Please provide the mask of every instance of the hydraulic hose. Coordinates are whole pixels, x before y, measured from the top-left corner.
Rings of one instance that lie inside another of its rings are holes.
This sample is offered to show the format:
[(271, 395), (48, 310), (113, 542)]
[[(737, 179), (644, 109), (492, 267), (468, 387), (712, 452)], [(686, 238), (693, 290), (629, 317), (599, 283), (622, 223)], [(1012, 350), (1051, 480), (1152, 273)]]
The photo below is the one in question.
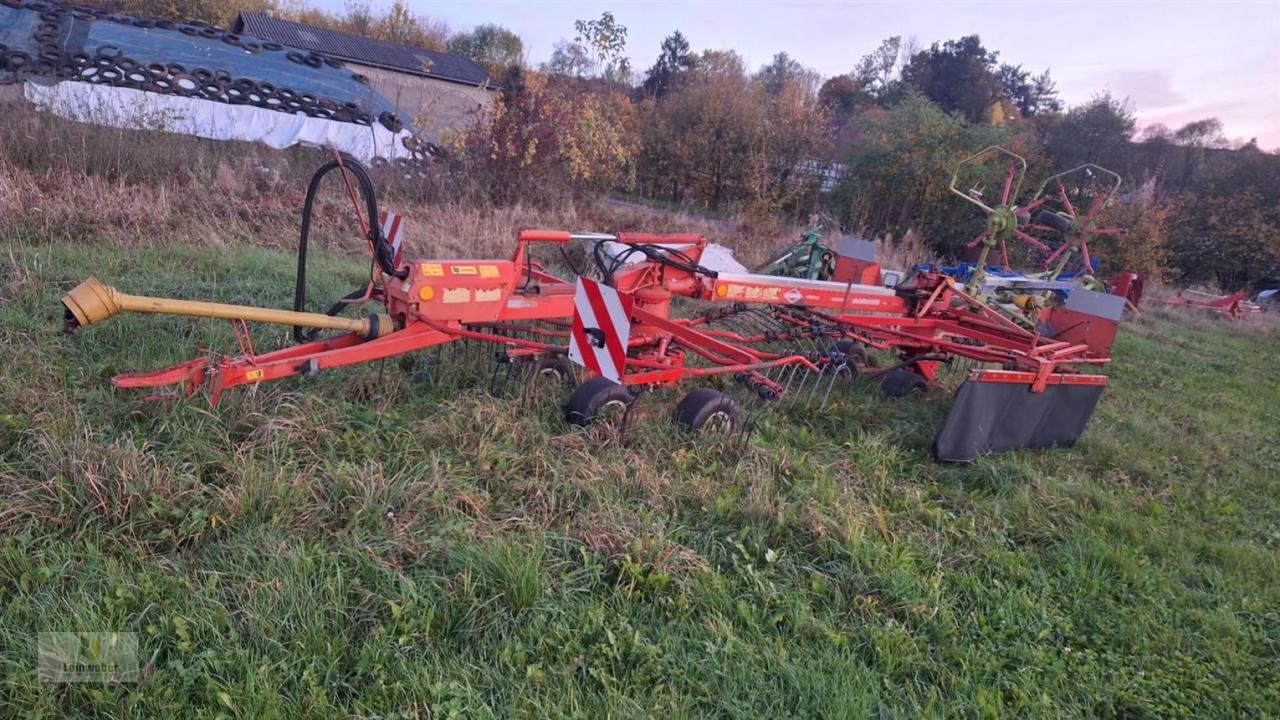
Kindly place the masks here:
[[(297, 261), (295, 288), (294, 311), (305, 312), (307, 296), (306, 276), (310, 229), (315, 200), (323, 180), (328, 173), (339, 168), (349, 172), (355, 179), (360, 195), (364, 201), (369, 222), (369, 239), (373, 248), (374, 261), (384, 274), (398, 278), (407, 277), (408, 269), (395, 268), (394, 251), (381, 229), (375, 191), (367, 169), (355, 159), (344, 154), (325, 163), (316, 172), (309, 183), (303, 206)], [(328, 309), (325, 314), (336, 316), (349, 302), (363, 297), (365, 289), (361, 288), (349, 294)], [(313, 340), (319, 331), (295, 325), (293, 332), (294, 340), (301, 343)]]

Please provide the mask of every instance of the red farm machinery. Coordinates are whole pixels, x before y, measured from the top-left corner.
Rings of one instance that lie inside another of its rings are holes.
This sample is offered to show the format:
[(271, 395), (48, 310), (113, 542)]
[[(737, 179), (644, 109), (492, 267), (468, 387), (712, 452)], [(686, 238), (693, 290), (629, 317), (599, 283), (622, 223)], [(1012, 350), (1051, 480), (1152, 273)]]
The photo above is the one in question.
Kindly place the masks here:
[[(188, 396), (204, 390), (215, 404), (225, 389), (392, 357), (463, 341), (491, 344), (497, 362), (568, 376), (571, 357), (586, 369), (564, 408), (570, 424), (589, 425), (608, 407), (631, 408), (646, 389), (707, 382), (684, 395), (675, 408), (675, 421), (695, 429), (743, 430), (742, 408), (720, 388), (735, 387), (764, 408), (784, 398), (823, 406), (841, 378), (872, 377), (889, 396), (909, 395), (939, 383), (939, 370), (960, 359), (971, 364), (933, 446), (939, 460), (968, 461), (984, 453), (1074, 444), (1083, 430), (1108, 380), (1096, 370), (1107, 363), (1125, 299), (1076, 284), (1066, 290), (1055, 285), (1034, 305), (1023, 303), (1016, 318), (992, 298), (968, 291), (959, 280), (937, 271), (882, 272), (861, 240), (843, 242), (828, 280), (717, 270), (702, 265), (708, 241), (697, 235), (588, 234), (540, 230), (521, 231), (509, 259), (405, 260), (400, 251), (396, 217), (379, 214), (369, 177), (357, 163), (339, 158), (323, 166), (311, 183), (304, 209), (294, 310), (284, 310), (127, 295), (90, 278), (63, 297), (68, 332), (124, 311), (229, 319), (236, 331), (238, 355), (201, 357), (160, 371), (115, 376), (116, 388), (165, 389), (149, 397)], [(374, 256), (370, 281), (323, 313), (306, 312), (306, 259), (311, 209), (320, 180), (333, 169), (342, 175)], [(536, 245), (581, 243), (591, 264), (576, 281), (560, 278), (530, 256)], [(293, 326), (296, 346), (259, 354), (248, 337), (250, 321)], [(378, 302), (382, 311), (354, 318), (341, 314), (348, 307)], [(892, 355), (889, 367), (874, 367), (873, 356)]]

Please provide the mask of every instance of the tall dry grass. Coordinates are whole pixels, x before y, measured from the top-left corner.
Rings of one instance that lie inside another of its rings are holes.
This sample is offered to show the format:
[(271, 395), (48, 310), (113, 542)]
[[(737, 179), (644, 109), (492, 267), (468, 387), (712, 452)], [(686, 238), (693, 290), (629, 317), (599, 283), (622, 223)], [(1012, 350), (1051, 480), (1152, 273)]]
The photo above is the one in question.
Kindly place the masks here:
[[(130, 130), (68, 121), (20, 103), (7, 107), (7, 122), (0, 126), (0, 233), (42, 243), (106, 243), (126, 248), (170, 246), (176, 244), (224, 247), (246, 244), (290, 252), (296, 246), (306, 186), (316, 168), (332, 157), (332, 151), (320, 148), (276, 150), (258, 144), (207, 140), (155, 130)], [(505, 257), (519, 228), (537, 227), (608, 232), (695, 232), (732, 249), (740, 261), (752, 268), (799, 239), (805, 227), (752, 223), (739, 218), (712, 217), (599, 197), (564, 200), (552, 205), (519, 202), (496, 206), (477, 190), (482, 180), (454, 167), (410, 168), (390, 166), (371, 169), (381, 208), (399, 211), (408, 220), (406, 240), (412, 255), (450, 257)], [(323, 251), (362, 255), (366, 249), (353, 209), (337, 175), (330, 175), (318, 199), (313, 227), (313, 245)], [(902, 239), (882, 238), (878, 242), (886, 267), (905, 267), (928, 257), (922, 242), (910, 233)], [(833, 234), (827, 243), (840, 244)]]

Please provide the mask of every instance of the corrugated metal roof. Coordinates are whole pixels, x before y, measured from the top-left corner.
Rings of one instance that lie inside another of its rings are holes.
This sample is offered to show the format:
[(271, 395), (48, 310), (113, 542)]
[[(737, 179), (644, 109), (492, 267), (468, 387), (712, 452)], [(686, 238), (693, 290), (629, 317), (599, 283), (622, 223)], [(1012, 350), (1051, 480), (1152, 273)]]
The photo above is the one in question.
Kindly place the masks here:
[(462, 56), (397, 45), (337, 31), (314, 27), (278, 18), (259, 12), (240, 12), (234, 25), (236, 32), (358, 63), (450, 81), (475, 85), (485, 84), (489, 80), (486, 71), (470, 59)]

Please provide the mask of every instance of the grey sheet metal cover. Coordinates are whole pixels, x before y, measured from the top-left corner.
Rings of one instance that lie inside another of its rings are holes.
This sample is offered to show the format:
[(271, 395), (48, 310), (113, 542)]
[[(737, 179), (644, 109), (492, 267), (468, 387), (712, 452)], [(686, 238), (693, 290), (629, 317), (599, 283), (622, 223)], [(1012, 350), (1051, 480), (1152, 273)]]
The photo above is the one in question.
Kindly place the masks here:
[(983, 454), (1057, 446), (1070, 447), (1077, 441), (1084, 430), (1105, 387), (1100, 385), (1051, 385), (1042, 393), (1032, 393), (1027, 385), (966, 380), (961, 386), (952, 409), (934, 439), (934, 456), (939, 461), (968, 462)]
[(1069, 291), (1065, 304), (1066, 309), (1118, 322), (1122, 319), (1125, 306), (1125, 297), (1079, 288), (1074, 288)]
[(838, 251), (841, 256), (850, 258), (866, 262), (874, 262), (875, 258), (876, 250), (874, 242), (860, 238), (856, 236), (843, 236)]

